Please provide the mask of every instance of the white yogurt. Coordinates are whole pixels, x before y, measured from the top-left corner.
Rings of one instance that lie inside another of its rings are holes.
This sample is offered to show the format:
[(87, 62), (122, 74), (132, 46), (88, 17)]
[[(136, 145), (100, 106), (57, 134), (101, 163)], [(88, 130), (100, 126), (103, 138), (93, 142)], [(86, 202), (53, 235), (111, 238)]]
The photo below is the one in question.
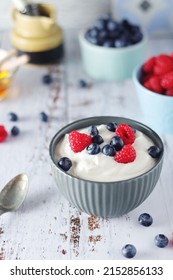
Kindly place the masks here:
[[(154, 144), (152, 140), (140, 131), (136, 131), (135, 136), (136, 136), (135, 141), (133, 145), (136, 151), (136, 158), (133, 162), (124, 164), (125, 163), (117, 163), (114, 159), (114, 157), (107, 156), (101, 152), (95, 155), (89, 155), (85, 148), (83, 151), (76, 153), (73, 152), (70, 147), (67, 133), (62, 140), (58, 144), (56, 148), (56, 157), (58, 161), (62, 157), (68, 157), (72, 162), (72, 166), (68, 172), (70, 174), (76, 177), (85, 179), (93, 181), (108, 182), (124, 180), (132, 178), (142, 174), (151, 169), (155, 165), (156, 161), (148, 154), (147, 149)], [(112, 137), (115, 136), (115, 133), (107, 130), (106, 125), (101, 125), (96, 127), (104, 140), (104, 142), (100, 145), (101, 149), (105, 144), (109, 144)], [(88, 134), (88, 128), (83, 129), (79, 132)]]

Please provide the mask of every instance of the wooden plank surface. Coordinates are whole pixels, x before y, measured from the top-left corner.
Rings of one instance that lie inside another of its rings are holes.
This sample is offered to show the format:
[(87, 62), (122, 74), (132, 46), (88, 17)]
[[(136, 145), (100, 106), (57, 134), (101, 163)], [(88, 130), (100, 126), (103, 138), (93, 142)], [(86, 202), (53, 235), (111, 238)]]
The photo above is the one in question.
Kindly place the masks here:
[[(80, 212), (75, 208), (59, 193), (51, 174), (48, 149), (51, 138), (62, 126), (74, 120), (85, 117), (96, 115), (112, 115), (123, 116), (142, 121), (143, 119), (136, 97), (135, 89), (131, 79), (121, 83), (111, 82), (113, 83), (93, 81), (83, 71), (80, 58), (76, 32), (67, 32), (65, 36), (66, 44), (66, 54), (61, 64), (53, 66), (43, 67), (26, 66), (19, 69), (14, 79), (9, 97), (0, 104), (0, 123), (4, 125), (9, 132), (14, 123), (8, 121), (7, 114), (12, 111), (18, 113), (19, 121), (15, 124), (20, 128), (21, 134), (15, 137), (9, 136), (7, 141), (0, 145), (0, 179), (0, 189), (15, 175), (22, 172), (26, 172), (29, 178), (29, 190), (26, 200), (18, 211), (0, 216), (0, 259), (14, 260), (19, 259), (101, 259), (123, 259), (121, 248), (127, 243), (135, 244), (137, 250), (136, 259), (173, 259), (173, 191), (172, 184), (173, 180), (172, 163), (173, 153), (172, 136), (162, 135), (165, 145), (165, 159), (162, 174), (156, 187), (148, 199), (140, 206), (128, 214), (116, 219), (104, 219), (90, 216)], [(154, 39), (149, 42), (147, 51), (148, 55), (172, 51), (173, 40), (169, 39), (163, 40)], [(170, 239), (169, 246), (163, 249), (157, 248), (154, 244), (154, 236), (160, 233), (164, 233)], [(145, 228), (139, 225), (138, 216), (144, 212), (149, 212), (155, 221), (151, 227)], [(2, 32), (0, 44), (2, 48), (10, 49), (9, 32)], [(51, 72), (54, 78), (54, 83), (49, 86), (42, 84), (42, 75)], [(90, 89), (80, 89), (77, 82), (82, 78), (91, 84)], [(38, 114), (44, 110), (50, 118), (48, 123), (40, 122)]]

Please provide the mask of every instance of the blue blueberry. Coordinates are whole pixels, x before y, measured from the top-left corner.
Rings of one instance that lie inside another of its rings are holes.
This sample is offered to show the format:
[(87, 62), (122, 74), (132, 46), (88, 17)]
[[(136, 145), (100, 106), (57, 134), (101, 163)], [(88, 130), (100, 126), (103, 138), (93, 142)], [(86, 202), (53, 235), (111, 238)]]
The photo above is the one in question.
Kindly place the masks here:
[(18, 121), (18, 117), (16, 113), (11, 112), (9, 113), (8, 114), (8, 119), (11, 121)]
[(110, 48), (114, 47), (114, 41), (110, 39), (108, 39), (104, 41), (102, 45), (104, 46), (102, 47), (106, 47)]
[(132, 258), (136, 255), (137, 251), (135, 246), (131, 244), (126, 244), (122, 249), (122, 255), (127, 258)]
[(87, 81), (81, 80), (79, 80), (78, 84), (80, 88), (86, 88), (88, 86), (86, 82)]
[(138, 219), (138, 220), (140, 224), (146, 227), (150, 226), (153, 222), (153, 219), (150, 214), (146, 213), (144, 213), (140, 215)]
[(62, 170), (67, 171), (71, 168), (72, 164), (72, 163), (70, 159), (66, 157), (64, 157), (60, 158), (60, 160), (58, 161), (58, 165)]
[(155, 146), (152, 146), (148, 148), (148, 153), (151, 157), (155, 158), (159, 158), (159, 157), (161, 153), (161, 149), (159, 147)]
[(11, 134), (14, 136), (17, 136), (20, 132), (19, 128), (17, 126), (13, 126), (11, 130)]
[(113, 122), (111, 122), (107, 124), (106, 128), (110, 131), (115, 132), (117, 127), (117, 124)]
[(96, 126), (92, 125), (88, 128), (88, 133), (92, 136), (98, 135), (98, 130)]
[(44, 112), (40, 112), (39, 116), (41, 121), (46, 122), (48, 122), (48, 117), (46, 113)]
[(102, 148), (102, 152), (107, 156), (114, 156), (116, 154), (116, 150), (115, 149), (112, 145), (108, 144), (107, 144)]
[(167, 246), (169, 241), (167, 237), (163, 234), (159, 234), (155, 236), (155, 245), (160, 248), (163, 248)]
[(52, 83), (53, 79), (49, 74), (45, 74), (42, 78), (42, 82), (45, 84), (47, 84), (47, 85)]
[(97, 134), (99, 135), (95, 135), (92, 140), (93, 140), (93, 144), (94, 143), (100, 144), (99, 145), (103, 143), (104, 141), (101, 135)]
[(100, 147), (97, 143), (93, 143), (89, 145), (86, 149), (88, 153), (88, 154), (93, 155), (98, 154), (100, 151)]
[(112, 138), (110, 142), (110, 145), (114, 146), (115, 150), (118, 151), (119, 151), (123, 148), (124, 144), (124, 143), (121, 137), (117, 136), (116, 136), (112, 137)]

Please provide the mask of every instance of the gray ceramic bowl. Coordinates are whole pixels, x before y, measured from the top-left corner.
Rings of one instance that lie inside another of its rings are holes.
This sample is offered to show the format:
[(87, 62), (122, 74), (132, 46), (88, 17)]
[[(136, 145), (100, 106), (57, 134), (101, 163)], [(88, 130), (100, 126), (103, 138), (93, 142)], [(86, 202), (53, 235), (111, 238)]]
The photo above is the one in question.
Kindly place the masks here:
[[(162, 167), (164, 150), (162, 141), (156, 133), (148, 127), (136, 121), (124, 118), (108, 116), (101, 117), (94, 117), (78, 120), (64, 127), (55, 135), (51, 141), (49, 149), (51, 161), (52, 172), (58, 187), (60, 191), (66, 198), (70, 202), (79, 210), (92, 215), (104, 217), (117, 217), (129, 212), (141, 204), (150, 194), (154, 188), (159, 178)], [(114, 120), (117, 123), (126, 123), (130, 125), (134, 128), (141, 131), (153, 140), (154, 143), (162, 150), (161, 155), (154, 167), (147, 172), (134, 178), (126, 180), (114, 182), (97, 182), (80, 179), (68, 174), (60, 169), (56, 164), (55, 149), (58, 143), (66, 133), (93, 125), (106, 124)]]

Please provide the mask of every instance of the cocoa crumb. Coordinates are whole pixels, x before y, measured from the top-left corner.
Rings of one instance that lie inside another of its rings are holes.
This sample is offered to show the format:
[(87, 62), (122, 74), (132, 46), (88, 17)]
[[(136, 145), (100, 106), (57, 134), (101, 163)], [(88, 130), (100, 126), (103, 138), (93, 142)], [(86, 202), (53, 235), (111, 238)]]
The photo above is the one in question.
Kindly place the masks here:
[(73, 214), (70, 218), (70, 243), (71, 243), (73, 247), (73, 251), (76, 257), (79, 255), (79, 249), (80, 237), (81, 225), (80, 218), (78, 217), (74, 217)]
[(3, 234), (4, 232), (1, 226), (0, 228), (0, 234)]
[(89, 242), (95, 244), (99, 241), (101, 241), (102, 238), (101, 235), (95, 235), (97, 236), (91, 235), (90, 235), (88, 239)]
[(99, 229), (100, 228), (99, 221), (100, 219), (99, 218), (94, 216), (90, 216), (89, 218), (88, 216), (88, 229), (92, 231), (96, 229)]
[(61, 250), (63, 251), (61, 251), (63, 255), (64, 255), (68, 252), (64, 249)]

